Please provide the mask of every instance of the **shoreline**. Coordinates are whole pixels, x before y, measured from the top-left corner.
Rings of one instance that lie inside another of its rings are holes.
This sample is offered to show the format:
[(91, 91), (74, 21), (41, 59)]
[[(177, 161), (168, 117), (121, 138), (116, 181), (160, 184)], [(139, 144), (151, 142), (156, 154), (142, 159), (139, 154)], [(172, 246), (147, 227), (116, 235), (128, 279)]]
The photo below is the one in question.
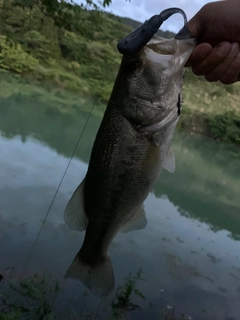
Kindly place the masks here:
[[(70, 90), (57, 85), (53, 82), (44, 83), (43, 81), (30, 80), (30, 75), (27, 77), (21, 74), (13, 73), (1, 68), (0, 71), (0, 99), (8, 99), (15, 96), (18, 97), (20, 96), (38, 103), (47, 104), (53, 108), (57, 108), (59, 112), (66, 113), (79, 109), (85, 112), (89, 112), (90, 105), (95, 105), (92, 111), (93, 116), (102, 117), (107, 105), (107, 101), (103, 101), (95, 95), (90, 95), (89, 92), (78, 90)], [(191, 82), (189, 80), (184, 86), (183, 93), (186, 97), (184, 98), (183, 109), (177, 128), (191, 133), (208, 137), (218, 142), (230, 143), (240, 148), (240, 115), (234, 110), (228, 110), (217, 113), (219, 110), (216, 109), (216, 113), (211, 112), (207, 113), (207, 108), (198, 110), (196, 107), (190, 108), (192, 102), (188, 99), (189, 89)]]

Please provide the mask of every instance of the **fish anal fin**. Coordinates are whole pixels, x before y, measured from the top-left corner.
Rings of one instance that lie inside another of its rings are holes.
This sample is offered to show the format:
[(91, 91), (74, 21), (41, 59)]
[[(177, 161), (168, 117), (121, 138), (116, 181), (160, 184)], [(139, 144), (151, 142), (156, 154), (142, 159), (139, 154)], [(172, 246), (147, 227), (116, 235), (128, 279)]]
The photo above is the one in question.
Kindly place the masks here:
[(170, 146), (166, 153), (163, 161), (163, 168), (170, 172), (171, 173), (173, 173), (175, 170), (175, 157), (173, 151), (171, 147)]
[(83, 196), (84, 188), (84, 183), (85, 179), (84, 179), (74, 192), (66, 207), (64, 214), (64, 220), (67, 225), (72, 229), (77, 231), (81, 231), (85, 230), (88, 223), (88, 219), (85, 212), (84, 207), (84, 194)]
[(90, 263), (88, 263), (82, 259), (81, 254), (78, 253), (63, 278), (68, 278), (76, 280), (81, 282), (92, 292), (97, 295), (104, 296), (108, 295), (113, 291), (114, 287), (114, 277), (112, 265), (110, 258), (108, 253), (95, 261)]
[(147, 224), (146, 213), (145, 214), (144, 206), (142, 206), (138, 212), (126, 223), (124, 225), (121, 229), (120, 231), (123, 233), (127, 233), (136, 230), (140, 230), (145, 228)]

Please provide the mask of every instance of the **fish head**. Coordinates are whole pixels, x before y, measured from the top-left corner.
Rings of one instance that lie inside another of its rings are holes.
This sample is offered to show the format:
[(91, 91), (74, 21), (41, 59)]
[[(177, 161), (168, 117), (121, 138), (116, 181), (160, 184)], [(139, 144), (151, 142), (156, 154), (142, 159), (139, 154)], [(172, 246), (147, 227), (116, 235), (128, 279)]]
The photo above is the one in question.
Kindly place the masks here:
[(158, 106), (164, 106), (164, 110), (172, 108), (177, 105), (173, 103), (174, 98), (176, 100), (181, 92), (183, 82), (184, 66), (192, 52), (196, 43), (194, 38), (180, 40), (174, 39), (167, 39), (156, 36), (154, 36), (140, 51), (132, 55), (123, 57), (123, 63), (127, 78), (128, 91), (132, 97), (144, 102), (149, 105)]

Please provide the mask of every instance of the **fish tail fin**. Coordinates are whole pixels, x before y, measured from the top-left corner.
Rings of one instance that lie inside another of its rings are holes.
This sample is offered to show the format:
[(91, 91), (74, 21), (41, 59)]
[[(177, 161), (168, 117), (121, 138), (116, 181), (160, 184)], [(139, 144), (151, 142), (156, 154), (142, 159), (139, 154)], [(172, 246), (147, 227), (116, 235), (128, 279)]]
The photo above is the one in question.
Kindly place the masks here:
[(114, 288), (114, 276), (112, 264), (109, 254), (107, 253), (99, 258), (90, 263), (85, 260), (81, 255), (81, 250), (76, 256), (65, 274), (64, 278), (68, 278), (73, 279), (80, 281), (91, 291), (95, 294), (105, 296), (109, 294)]
[(85, 179), (84, 179), (74, 192), (66, 207), (64, 214), (64, 219), (65, 223), (69, 226), (69, 228), (74, 230), (77, 231), (81, 231), (85, 230), (88, 223), (88, 219), (85, 212), (84, 205), (84, 185)]

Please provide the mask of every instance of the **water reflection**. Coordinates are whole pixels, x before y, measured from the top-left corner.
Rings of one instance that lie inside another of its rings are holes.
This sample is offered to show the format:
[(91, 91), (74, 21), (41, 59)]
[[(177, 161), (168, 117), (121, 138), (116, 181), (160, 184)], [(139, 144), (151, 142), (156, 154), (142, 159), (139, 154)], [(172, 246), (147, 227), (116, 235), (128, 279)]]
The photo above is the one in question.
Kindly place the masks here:
[[(176, 159), (177, 170), (173, 175), (163, 170), (159, 180), (154, 189), (154, 194), (158, 197), (166, 196), (178, 207), (181, 214), (209, 223), (214, 231), (226, 229), (234, 239), (239, 239), (240, 233), (240, 217), (239, 210), (240, 206), (239, 189), (240, 178), (239, 173), (239, 162), (240, 150), (216, 143), (201, 137), (193, 137), (177, 131), (174, 137), (173, 146)], [(71, 113), (61, 112), (56, 109), (29, 99), (16, 97), (1, 100), (0, 128), (3, 136), (10, 138), (19, 135), (24, 143), (27, 137), (32, 137), (44, 143), (59, 154), (70, 157), (89, 114), (78, 109), (71, 110)], [(92, 116), (84, 133), (75, 157), (87, 163), (89, 159), (92, 146), (101, 119)]]
[[(176, 159), (176, 171), (173, 175), (163, 171), (160, 178), (145, 204), (148, 222), (146, 229), (128, 234), (118, 234), (110, 248), (117, 288), (123, 282), (123, 278), (130, 272), (136, 272), (141, 267), (147, 280), (142, 282), (140, 288), (155, 308), (146, 308), (144, 313), (137, 310), (132, 318), (140, 319), (149, 316), (156, 318), (159, 302), (163, 298), (165, 302), (196, 319), (239, 319), (239, 308), (240, 252), (238, 240), (240, 236), (239, 159), (240, 152), (200, 137), (196, 138), (177, 132), (173, 147)], [(87, 117), (86, 113), (74, 109), (68, 114), (30, 100), (11, 98), (1, 101), (0, 118), (0, 127), (2, 136), (0, 140), (0, 164), (0, 268), (1, 272), (12, 266), (17, 275), (25, 268), (26, 275), (34, 272), (53, 273), (56, 277), (63, 276), (83, 241), (84, 234), (70, 231), (63, 222), (63, 211), (70, 196), (85, 175), (92, 145), (101, 119), (91, 117), (67, 174), (63, 182), (32, 253), (29, 263), (25, 265), (42, 224), (80, 134)], [(67, 281), (67, 288), (59, 298), (64, 312), (74, 306), (77, 310), (88, 306), (94, 309), (99, 300), (79, 300), (79, 292), (84, 292), (83, 286), (79, 283)], [(73, 300), (66, 305), (71, 296)]]

